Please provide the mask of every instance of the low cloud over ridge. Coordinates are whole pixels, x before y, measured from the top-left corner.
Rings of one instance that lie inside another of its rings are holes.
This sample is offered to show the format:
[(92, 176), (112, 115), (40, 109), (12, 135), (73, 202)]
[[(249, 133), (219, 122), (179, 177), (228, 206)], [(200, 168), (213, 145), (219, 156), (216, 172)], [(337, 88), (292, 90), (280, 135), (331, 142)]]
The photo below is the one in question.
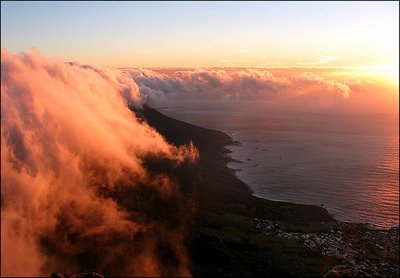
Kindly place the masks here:
[(271, 103), (294, 103), (306, 105), (312, 105), (317, 101), (317, 105), (328, 106), (335, 102), (341, 102), (349, 97), (351, 93), (350, 87), (343, 83), (331, 80), (327, 80), (310, 72), (305, 72), (301, 74), (290, 75), (277, 77), (267, 70), (259, 69), (210, 69), (167, 71), (155, 71), (144, 69), (130, 69), (124, 71), (132, 75), (139, 87), (141, 92), (147, 96), (149, 105), (160, 106), (170, 100), (186, 99), (196, 101), (202, 100), (207, 101), (211, 100), (222, 102), (242, 102), (251, 101)]
[[(118, 71), (55, 61), (44, 58), (36, 51), (14, 55), (2, 48), (1, 53), (1, 192), (2, 199), (1, 218), (1, 276), (46, 276), (55, 271), (70, 273), (89, 270), (84, 267), (108, 272), (109, 275), (128, 276), (190, 275), (188, 259), (182, 241), (185, 232), (184, 221), (172, 224), (152, 216), (165, 201), (179, 218), (184, 205), (174, 180), (166, 173), (154, 172), (148, 168), (149, 161), (156, 159), (178, 166), (196, 159), (198, 155), (193, 146), (174, 147), (166, 142), (160, 134), (136, 117), (128, 108), (128, 104), (140, 106), (143, 99), (131, 77)], [(160, 252), (167, 252), (172, 261), (163, 261)], [(126, 200), (125, 196), (131, 196), (132, 200)]]

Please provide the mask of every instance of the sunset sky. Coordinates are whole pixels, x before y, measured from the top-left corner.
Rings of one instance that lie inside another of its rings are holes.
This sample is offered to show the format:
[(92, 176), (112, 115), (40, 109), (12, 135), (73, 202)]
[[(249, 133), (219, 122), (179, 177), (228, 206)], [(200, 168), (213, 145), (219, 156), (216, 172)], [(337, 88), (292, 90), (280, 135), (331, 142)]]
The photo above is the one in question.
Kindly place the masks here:
[(110, 67), (355, 67), (359, 69), (370, 69), (397, 70), (399, 57), (399, 2), (216, 2), (89, 2), (7, 2), (1, 1), (1, 46), (14, 53), (30, 50), (32, 46), (48, 57)]
[[(360, 271), (354, 266), (362, 266), (360, 274), (377, 274), (380, 278), (398, 275), (398, 246), (392, 243), (392, 234), (398, 235), (399, 207), (399, 1), (326, 1), (256, 1), (183, 2), (173, 1), (98, 1), (1, 1), (1, 164), (0, 277), (74, 277), (88, 274), (100, 277), (213, 277), (222, 273), (253, 276), (315, 276)], [(329, 243), (320, 246), (321, 239)]]

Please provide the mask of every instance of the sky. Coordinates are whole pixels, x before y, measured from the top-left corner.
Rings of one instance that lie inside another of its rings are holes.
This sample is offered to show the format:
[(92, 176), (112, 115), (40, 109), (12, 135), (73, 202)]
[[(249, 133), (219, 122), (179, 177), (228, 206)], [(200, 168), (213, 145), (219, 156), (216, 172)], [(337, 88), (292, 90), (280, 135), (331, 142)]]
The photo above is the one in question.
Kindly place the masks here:
[(1, 1), (1, 47), (13, 53), (28, 51), (33, 47), (46, 56), (58, 59), (110, 67), (337, 67), (398, 69), (399, 51), (399, 2), (393, 2), (13, 2)]

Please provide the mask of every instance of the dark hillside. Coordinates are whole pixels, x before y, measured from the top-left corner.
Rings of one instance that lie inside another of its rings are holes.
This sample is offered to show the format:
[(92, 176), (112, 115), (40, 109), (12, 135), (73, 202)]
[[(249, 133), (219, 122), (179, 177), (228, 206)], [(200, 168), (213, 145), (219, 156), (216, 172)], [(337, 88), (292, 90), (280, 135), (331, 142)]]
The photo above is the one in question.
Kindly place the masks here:
[(307, 229), (314, 229), (321, 222), (329, 222), (333, 220), (326, 210), (321, 207), (270, 201), (252, 196), (250, 188), (236, 177), (233, 170), (225, 166), (228, 161), (226, 145), (236, 143), (227, 135), (218, 131), (199, 127), (170, 118), (153, 109), (145, 107), (142, 111), (135, 111), (139, 116), (160, 133), (171, 143), (175, 145), (188, 144), (191, 140), (200, 152), (200, 162), (189, 170), (190, 174), (182, 173), (189, 184), (196, 188), (192, 188), (195, 207), (192, 226), (188, 241), (188, 245), (193, 264), (193, 274), (200, 277), (219, 276), (252, 276), (279, 275), (300, 277), (305, 276), (319, 276), (326, 272), (334, 263), (334, 259), (321, 255), (314, 251), (295, 241), (274, 237), (267, 237), (257, 232), (254, 226), (254, 217), (282, 221)]

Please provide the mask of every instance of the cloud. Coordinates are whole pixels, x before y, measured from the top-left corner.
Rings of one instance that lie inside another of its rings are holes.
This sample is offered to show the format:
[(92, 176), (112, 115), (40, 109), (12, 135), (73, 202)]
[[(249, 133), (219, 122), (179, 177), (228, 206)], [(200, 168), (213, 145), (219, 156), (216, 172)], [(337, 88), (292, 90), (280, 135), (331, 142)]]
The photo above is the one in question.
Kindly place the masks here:
[[(146, 95), (151, 96), (152, 92), (157, 92), (156, 94), (158, 99), (173, 101), (204, 101), (223, 102), (229, 100), (232, 102), (242, 102), (277, 103), (281, 105), (301, 105), (302, 102), (304, 107), (333, 105), (342, 102), (350, 96), (351, 90), (349, 86), (343, 83), (331, 80), (327, 80), (319, 76), (309, 72), (294, 75), (274, 76), (270, 71), (262, 69), (202, 69), (167, 72), (142, 69), (124, 70), (131, 75), (138, 85), (141, 92)], [(157, 102), (155, 101), (151, 104), (157, 106)]]
[(339, 56), (331, 55), (320, 55), (318, 59), (316, 61), (310, 62), (300, 62), (296, 63), (297, 65), (310, 66), (325, 65), (335, 61), (343, 59)]
[(322, 55), (322, 57), (321, 55), (316, 63), (317, 64), (326, 64), (330, 62), (340, 60), (341, 58), (341, 57), (333, 55)]
[[(151, 164), (157, 161), (178, 167), (197, 159), (198, 153), (192, 145), (177, 147), (168, 144), (160, 134), (139, 119), (129, 110), (128, 105), (140, 106), (145, 98), (140, 94), (137, 86), (130, 76), (119, 71), (50, 60), (43, 57), (36, 51), (14, 55), (2, 48), (1, 55), (1, 193), (2, 200), (1, 216), (1, 276), (46, 276), (55, 271), (69, 273), (94, 269), (115, 276), (129, 276), (190, 275), (186, 253), (182, 241), (185, 231), (186, 202), (180, 195), (177, 183), (168, 172), (152, 170)], [(162, 213), (170, 213), (178, 217), (173, 226)], [(162, 252), (167, 252), (172, 262), (163, 260)]]
[(163, 91), (156, 89), (154, 89), (144, 86), (141, 87), (141, 92), (143, 95), (145, 99), (145, 103), (151, 107), (160, 107), (167, 106), (168, 104), (168, 100), (165, 95)]

